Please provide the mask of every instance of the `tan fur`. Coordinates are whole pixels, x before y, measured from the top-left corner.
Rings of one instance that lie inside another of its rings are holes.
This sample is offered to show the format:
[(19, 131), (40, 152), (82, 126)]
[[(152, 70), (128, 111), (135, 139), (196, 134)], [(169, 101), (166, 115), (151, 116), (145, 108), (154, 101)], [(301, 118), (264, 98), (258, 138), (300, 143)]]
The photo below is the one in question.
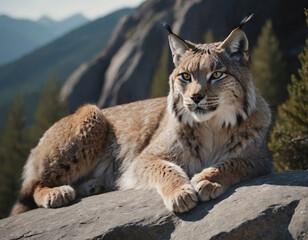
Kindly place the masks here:
[[(198, 200), (205, 201), (219, 197), (232, 185), (247, 179), (270, 173), (272, 169), (272, 160), (266, 144), (266, 137), (271, 119), (269, 108), (264, 100), (255, 89), (248, 68), (248, 43), (245, 33), (239, 29), (235, 29), (223, 43), (195, 44), (180, 39), (174, 34), (168, 35), (175, 66), (169, 80), (170, 90), (168, 98), (151, 99), (101, 110), (92, 105), (85, 105), (75, 113), (57, 122), (44, 134), (37, 147), (32, 150), (24, 169), (24, 180), (18, 201), (12, 211), (11, 215), (17, 214), (37, 206), (42, 207), (59, 207), (73, 201), (76, 196), (86, 196), (116, 189), (137, 189), (156, 188), (168, 209), (177, 212), (185, 212), (197, 205)], [(214, 71), (223, 71), (225, 78), (216, 81), (210, 79)], [(184, 71), (191, 76), (191, 82), (182, 82), (181, 75)]]

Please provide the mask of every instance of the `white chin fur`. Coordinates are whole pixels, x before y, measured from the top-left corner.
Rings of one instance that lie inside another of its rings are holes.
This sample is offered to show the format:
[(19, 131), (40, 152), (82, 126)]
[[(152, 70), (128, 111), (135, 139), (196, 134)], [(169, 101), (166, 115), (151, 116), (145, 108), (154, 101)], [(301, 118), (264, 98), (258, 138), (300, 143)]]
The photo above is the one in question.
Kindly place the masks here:
[(244, 121), (247, 117), (242, 111), (236, 111), (236, 109), (232, 106), (228, 106), (230, 107), (221, 107), (214, 111), (209, 113), (204, 114), (200, 114), (193, 112), (192, 111), (191, 115), (195, 121), (200, 123), (203, 122), (207, 121), (212, 120), (213, 123), (218, 126), (224, 126), (222, 125), (234, 127), (237, 123), (237, 114), (240, 114), (243, 118)]
[(200, 122), (208, 121), (210, 119), (215, 115), (215, 112), (212, 112), (204, 114), (200, 114), (193, 112), (192, 111), (192, 115), (195, 121)]

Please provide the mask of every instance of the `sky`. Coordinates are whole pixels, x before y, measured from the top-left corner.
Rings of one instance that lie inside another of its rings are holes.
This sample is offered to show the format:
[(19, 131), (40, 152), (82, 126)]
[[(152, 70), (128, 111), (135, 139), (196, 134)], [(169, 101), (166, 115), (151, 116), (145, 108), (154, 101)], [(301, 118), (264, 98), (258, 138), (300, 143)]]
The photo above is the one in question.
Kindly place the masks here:
[(81, 13), (89, 19), (94, 19), (105, 15), (115, 10), (125, 7), (135, 7), (139, 5), (145, 0), (0, 0), (0, 15), (4, 14), (14, 18), (24, 18), (33, 20), (37, 20), (41, 17), (46, 15), (50, 17), (55, 20), (61, 20), (72, 15), (76, 13)]

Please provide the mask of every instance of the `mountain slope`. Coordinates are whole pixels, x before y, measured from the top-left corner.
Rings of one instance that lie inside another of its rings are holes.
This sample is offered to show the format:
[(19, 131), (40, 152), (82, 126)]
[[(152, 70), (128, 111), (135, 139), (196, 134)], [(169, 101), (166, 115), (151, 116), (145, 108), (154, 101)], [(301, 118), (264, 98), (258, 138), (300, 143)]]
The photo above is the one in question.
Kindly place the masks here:
[(53, 38), (54, 34), (47, 28), (35, 22), (27, 20), (18, 20), (2, 15), (0, 18), (0, 53), (0, 66), (19, 57), (20, 56), (29, 52)]
[(0, 53), (1, 51), (0, 60), (0, 66), (17, 59), (22, 56), (45, 44), (78, 27), (88, 22), (88, 20), (80, 14), (76, 14), (61, 21), (55, 21), (47, 17), (43, 17), (39, 20), (37, 22), (23, 19), (14, 19), (4, 15), (0, 15)]
[[(167, 33), (160, 24), (162, 19), (172, 26), (173, 31), (183, 38), (196, 42), (203, 42), (205, 34), (210, 29), (216, 41), (222, 41), (234, 29), (247, 14), (254, 13), (254, 18), (244, 27), (249, 39), (250, 49), (252, 49), (263, 25), (268, 18), (273, 20), (273, 29), (280, 42), (280, 46), (287, 64), (286, 72), (288, 76), (296, 71), (298, 64), (297, 56), (304, 46), (306, 30), (304, 10), (307, 0), (300, 0), (291, 2), (287, 0), (261, 0), (257, 1), (251, 0), (244, 1), (240, 0), (193, 0), (189, 1), (177, 0), (148, 0), (141, 5), (133, 16), (128, 17), (119, 24), (112, 38), (111, 44), (102, 53), (87, 64), (82, 66), (74, 72), (64, 85), (62, 89), (62, 97), (68, 99), (70, 111), (74, 111), (77, 107), (86, 102), (94, 102), (101, 107), (107, 107), (119, 104), (145, 99), (150, 97), (152, 83), (162, 55), (167, 47)], [(169, 56), (168, 73), (172, 71), (173, 65)], [(162, 81), (168, 82), (168, 75)]]
[(44, 16), (37, 21), (37, 23), (45, 27), (49, 30), (54, 34), (55, 34), (55, 37), (58, 37), (62, 35), (70, 30), (74, 29), (87, 23), (89, 20), (85, 18), (82, 14), (75, 14), (61, 21), (55, 21), (51, 19), (47, 16)]
[(80, 66), (84, 62), (89, 61), (93, 56), (101, 51), (106, 45), (118, 21), (125, 15), (133, 13), (135, 9), (126, 8), (115, 12), (106, 16), (89, 23), (73, 31), (45, 46), (26, 56), (15, 62), (0, 67), (0, 107), (1, 111), (6, 108), (14, 95), (18, 91), (28, 95), (31, 102), (36, 103), (38, 96), (32, 97), (31, 93), (35, 92), (37, 94), (44, 86), (50, 75), (54, 73), (58, 75), (61, 80), (67, 78), (72, 71)]

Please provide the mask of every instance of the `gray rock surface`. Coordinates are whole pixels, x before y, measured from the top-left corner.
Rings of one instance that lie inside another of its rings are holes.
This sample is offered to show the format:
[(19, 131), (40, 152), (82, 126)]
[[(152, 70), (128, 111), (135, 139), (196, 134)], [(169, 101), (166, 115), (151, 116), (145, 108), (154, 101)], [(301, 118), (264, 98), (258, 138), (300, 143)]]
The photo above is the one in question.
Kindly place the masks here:
[(186, 239), (190, 240), (197, 239), (226, 239), (230, 240), (249, 239), (273, 240), (278, 239), (308, 239), (308, 171), (293, 171), (274, 174), (254, 179), (237, 185), (229, 189), (223, 196), (218, 199), (199, 204), (196, 208), (185, 214), (177, 214), (171, 213), (166, 210), (160, 197), (155, 191), (147, 191), (135, 190), (111, 192), (78, 200), (72, 205), (56, 209), (37, 209), (15, 216), (0, 220), (0, 239), (117, 239)]
[[(158, 65), (160, 57), (167, 44), (167, 33), (162, 27), (160, 21), (165, 21), (172, 26), (174, 32), (178, 34), (183, 38), (196, 42), (204, 42), (204, 35), (210, 28), (216, 41), (221, 41), (236, 27), (244, 16), (254, 13), (254, 18), (245, 28), (252, 49), (264, 24), (267, 19), (272, 19), (274, 32), (280, 41), (280, 47), (283, 52), (287, 67), (287, 76), (295, 72), (299, 66), (297, 56), (302, 50), (305, 42), (306, 30), (305, 16), (303, 12), (306, 5), (307, 0), (290, 1), (286, 0), (249, 0), (245, 1), (239, 0), (155, 0), (146, 0), (138, 9), (135, 14), (125, 17), (118, 25), (107, 47), (91, 61), (80, 66), (69, 78), (64, 85), (61, 93), (61, 97), (68, 100), (70, 111), (74, 111), (80, 105), (89, 102), (95, 103), (101, 107), (106, 107), (149, 98), (154, 74)], [(171, 73), (173, 66), (169, 57), (169, 72)], [(166, 84), (169, 79), (165, 78)]]

